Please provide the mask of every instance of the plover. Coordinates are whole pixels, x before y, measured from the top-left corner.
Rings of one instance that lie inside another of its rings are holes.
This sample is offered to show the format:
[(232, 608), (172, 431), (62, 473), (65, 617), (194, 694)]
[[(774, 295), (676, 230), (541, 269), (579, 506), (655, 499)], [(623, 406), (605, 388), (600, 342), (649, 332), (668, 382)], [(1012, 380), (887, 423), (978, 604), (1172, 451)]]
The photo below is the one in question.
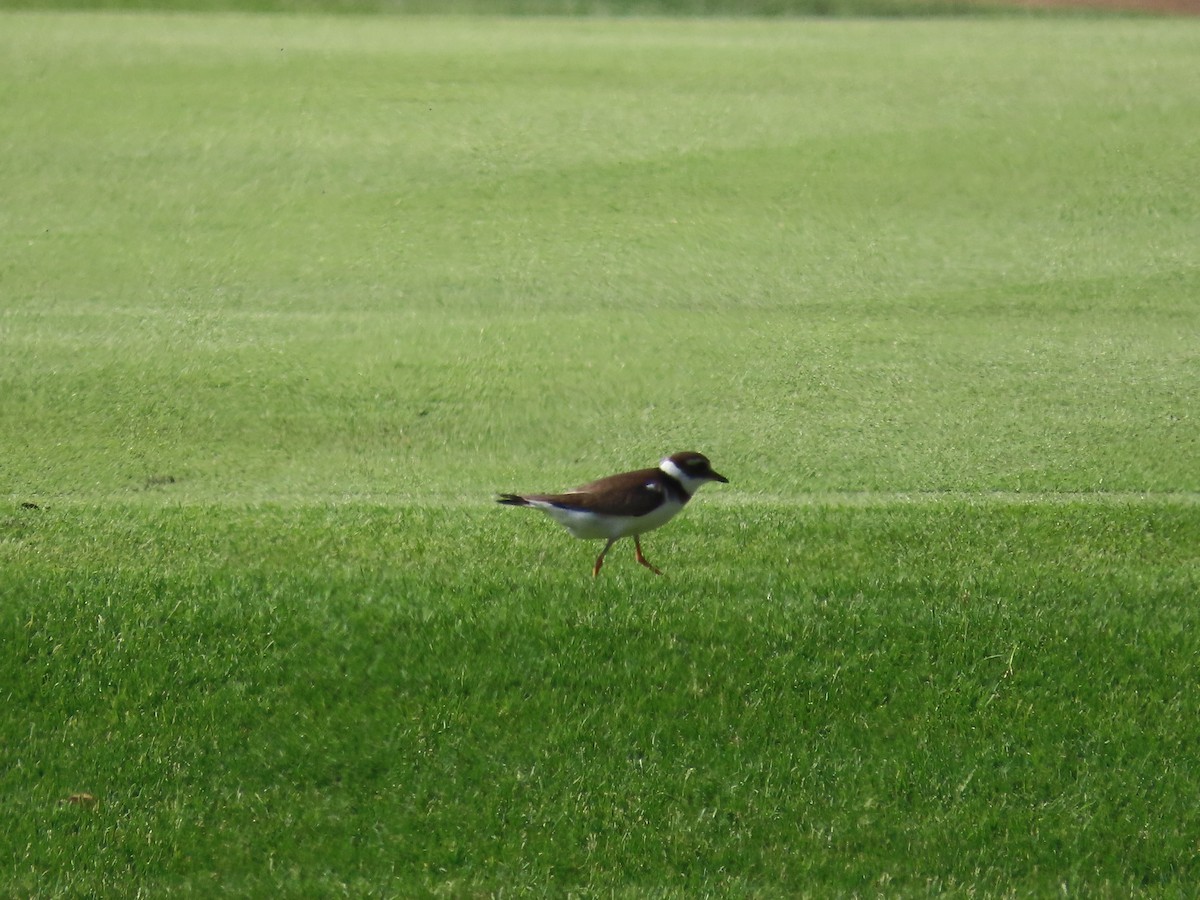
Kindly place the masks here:
[(728, 483), (728, 479), (713, 470), (708, 459), (700, 453), (689, 451), (674, 454), (661, 460), (658, 467), (612, 475), (560, 494), (501, 494), (498, 503), (539, 508), (577, 538), (607, 540), (593, 567), (593, 576), (598, 575), (607, 553), (616, 541), (630, 536), (634, 538), (637, 562), (659, 575), (663, 573), (645, 559), (640, 543), (640, 535), (663, 525), (678, 513), (700, 486), (709, 481)]

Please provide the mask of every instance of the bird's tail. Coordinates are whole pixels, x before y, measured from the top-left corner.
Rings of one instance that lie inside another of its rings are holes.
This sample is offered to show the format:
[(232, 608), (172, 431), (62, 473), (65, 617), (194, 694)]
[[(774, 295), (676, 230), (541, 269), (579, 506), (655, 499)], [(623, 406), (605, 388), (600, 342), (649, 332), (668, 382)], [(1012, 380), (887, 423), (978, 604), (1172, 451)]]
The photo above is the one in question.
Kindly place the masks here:
[(532, 505), (527, 499), (519, 495), (513, 494), (501, 494), (497, 499), (497, 503), (516, 506), (528, 506)]

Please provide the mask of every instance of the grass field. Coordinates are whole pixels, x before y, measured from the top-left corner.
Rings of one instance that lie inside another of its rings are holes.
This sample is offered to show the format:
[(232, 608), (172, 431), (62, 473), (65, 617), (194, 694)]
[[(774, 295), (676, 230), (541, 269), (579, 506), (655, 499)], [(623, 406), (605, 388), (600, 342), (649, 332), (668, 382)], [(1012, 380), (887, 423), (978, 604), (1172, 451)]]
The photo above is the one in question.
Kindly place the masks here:
[[(0, 896), (137, 896), (1186, 896), (1200, 876), (1200, 465), (1200, 96), (1194, 88), (1200, 23), (1185, 20), (695, 21), (0, 13), (0, 513)], [(618, 544), (599, 580), (588, 575), (596, 551), (532, 514), (494, 505), (494, 491), (566, 487), (680, 449), (703, 449), (732, 484), (708, 487), (679, 519), (645, 541), (657, 579)]]
[(434, 15), (533, 16), (767, 17), (822, 16), (875, 16), (892, 17), (1011, 14), (1058, 7), (1057, 16), (1073, 9), (1089, 16), (1105, 10), (1122, 10), (1121, 14), (1155, 12), (1195, 13), (1197, 0), (5, 0), (3, 8), (16, 9), (216, 13), (355, 14), (426, 16)]

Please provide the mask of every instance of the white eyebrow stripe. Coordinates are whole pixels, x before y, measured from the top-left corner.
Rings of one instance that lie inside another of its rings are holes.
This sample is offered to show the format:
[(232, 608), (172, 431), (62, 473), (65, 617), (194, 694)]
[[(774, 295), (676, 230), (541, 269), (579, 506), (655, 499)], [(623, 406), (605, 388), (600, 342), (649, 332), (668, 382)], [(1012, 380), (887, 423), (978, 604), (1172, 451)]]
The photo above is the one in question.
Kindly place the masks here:
[(691, 480), (687, 474), (681, 470), (677, 464), (671, 458), (666, 458), (660, 464), (659, 468), (685, 486)]

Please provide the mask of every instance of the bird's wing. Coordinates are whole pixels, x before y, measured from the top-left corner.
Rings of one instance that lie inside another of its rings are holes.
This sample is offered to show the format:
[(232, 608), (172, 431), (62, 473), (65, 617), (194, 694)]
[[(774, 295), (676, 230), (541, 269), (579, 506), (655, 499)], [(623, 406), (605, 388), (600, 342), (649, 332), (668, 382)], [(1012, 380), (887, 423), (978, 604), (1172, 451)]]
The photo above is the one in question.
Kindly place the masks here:
[(607, 477), (561, 494), (528, 496), (535, 499), (563, 508), (616, 515), (641, 516), (650, 513), (662, 504), (665, 491), (657, 477), (658, 473), (654, 468)]

